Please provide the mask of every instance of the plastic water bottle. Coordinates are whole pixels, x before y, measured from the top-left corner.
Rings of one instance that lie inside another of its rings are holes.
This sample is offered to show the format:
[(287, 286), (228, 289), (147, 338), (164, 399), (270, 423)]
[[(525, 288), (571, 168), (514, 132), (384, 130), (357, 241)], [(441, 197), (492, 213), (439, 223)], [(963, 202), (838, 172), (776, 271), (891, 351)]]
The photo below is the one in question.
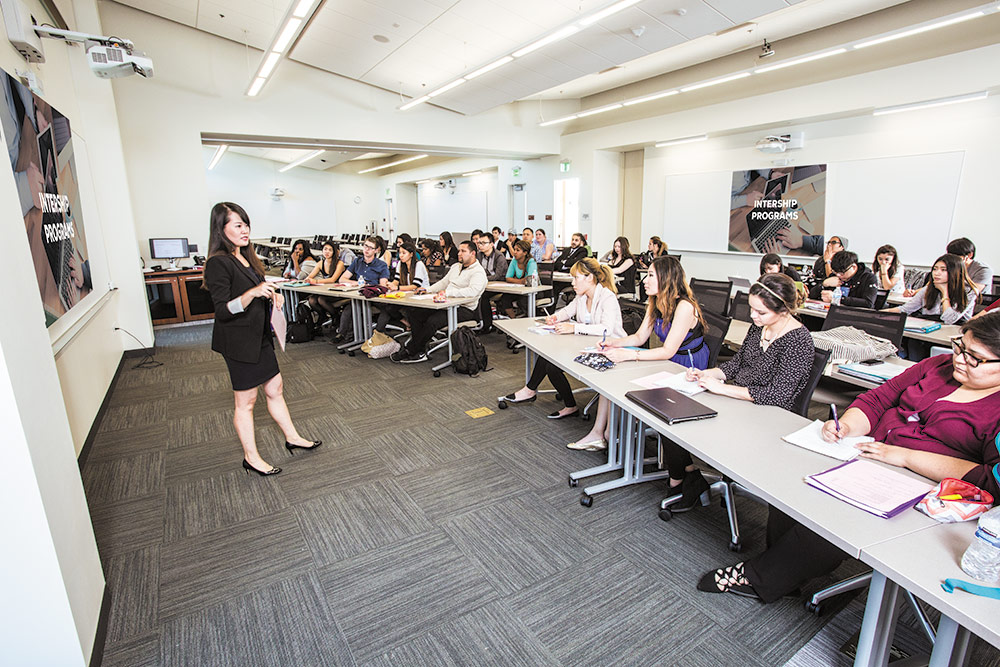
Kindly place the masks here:
[(969, 575), (974, 578), (985, 582), (996, 583), (1000, 577), (1000, 507), (995, 507), (979, 517), (975, 536), (962, 558), (961, 567)]
[(843, 293), (841, 287), (835, 287), (832, 292), (832, 303), (836, 305), (840, 305)]
[(363, 276), (359, 275), (357, 283), (358, 282), (358, 287), (364, 287), (365, 285), (365, 281)]

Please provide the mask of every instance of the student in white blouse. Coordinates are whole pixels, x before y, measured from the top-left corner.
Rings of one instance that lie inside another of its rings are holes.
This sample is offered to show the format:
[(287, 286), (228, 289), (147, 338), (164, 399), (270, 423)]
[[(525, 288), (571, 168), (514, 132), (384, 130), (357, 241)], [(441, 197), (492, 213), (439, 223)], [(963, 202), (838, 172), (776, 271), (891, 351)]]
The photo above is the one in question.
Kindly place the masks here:
[[(609, 267), (603, 266), (593, 258), (586, 258), (575, 263), (570, 271), (573, 278), (572, 286), (576, 296), (568, 305), (547, 318), (546, 324), (555, 326), (556, 332), (560, 334), (605, 335), (612, 339), (625, 336), (613, 275)], [(566, 407), (547, 416), (551, 419), (561, 419), (576, 414), (578, 410), (569, 382), (561, 370), (542, 357), (538, 357), (531, 376), (527, 384), (516, 392), (497, 398), (508, 403), (534, 402), (540, 382), (547, 376)]]

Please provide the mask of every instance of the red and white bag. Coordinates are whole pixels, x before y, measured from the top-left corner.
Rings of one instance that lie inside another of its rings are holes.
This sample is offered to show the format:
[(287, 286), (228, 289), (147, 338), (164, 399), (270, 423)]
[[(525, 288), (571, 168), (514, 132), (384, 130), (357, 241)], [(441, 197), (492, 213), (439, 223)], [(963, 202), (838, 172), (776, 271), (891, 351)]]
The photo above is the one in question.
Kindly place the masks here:
[(994, 500), (991, 494), (970, 483), (960, 479), (952, 478), (946, 478), (917, 503), (916, 509), (936, 520), (945, 523), (951, 523), (967, 521), (977, 517), (991, 508)]

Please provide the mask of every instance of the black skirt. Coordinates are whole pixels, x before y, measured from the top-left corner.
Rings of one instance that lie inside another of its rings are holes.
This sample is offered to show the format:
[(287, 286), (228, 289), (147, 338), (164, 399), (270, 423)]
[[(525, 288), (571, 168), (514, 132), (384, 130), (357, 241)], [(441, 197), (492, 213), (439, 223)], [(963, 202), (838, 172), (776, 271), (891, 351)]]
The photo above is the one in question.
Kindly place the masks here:
[(279, 371), (273, 344), (270, 335), (263, 337), (260, 355), (257, 363), (250, 363), (234, 360), (223, 355), (229, 370), (233, 391), (242, 391), (256, 388), (277, 375)]

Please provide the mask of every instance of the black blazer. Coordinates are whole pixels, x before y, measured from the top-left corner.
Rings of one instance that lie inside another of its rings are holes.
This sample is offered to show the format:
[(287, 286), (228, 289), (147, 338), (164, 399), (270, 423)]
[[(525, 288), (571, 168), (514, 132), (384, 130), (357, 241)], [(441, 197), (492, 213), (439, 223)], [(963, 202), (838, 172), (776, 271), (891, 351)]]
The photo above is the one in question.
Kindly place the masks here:
[(242, 313), (232, 314), (226, 304), (262, 282), (262, 278), (255, 279), (253, 270), (245, 267), (234, 257), (226, 255), (218, 255), (209, 258), (204, 265), (204, 279), (213, 300), (215, 315), (212, 342), (212, 349), (233, 360), (248, 363), (256, 363), (259, 359), (265, 327), (269, 326), (270, 310), (270, 300), (263, 298), (254, 298)]

